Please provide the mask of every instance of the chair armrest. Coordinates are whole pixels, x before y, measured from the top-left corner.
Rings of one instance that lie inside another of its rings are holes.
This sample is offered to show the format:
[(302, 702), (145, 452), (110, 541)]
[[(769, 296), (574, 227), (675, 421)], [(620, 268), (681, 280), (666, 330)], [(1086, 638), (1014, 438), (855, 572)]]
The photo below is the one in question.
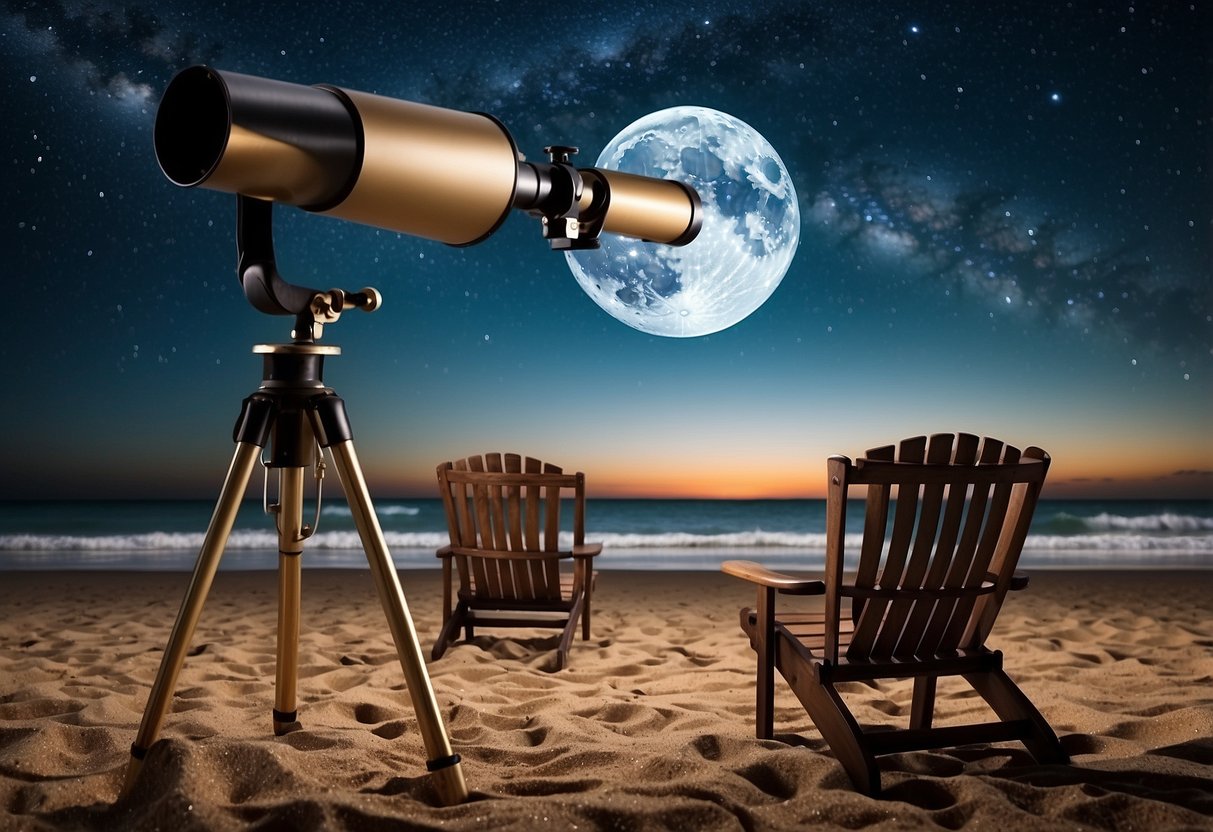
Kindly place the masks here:
[(601, 553), (603, 547), (603, 543), (588, 543), (573, 546), (572, 555), (575, 557), (591, 557), (596, 556)]
[(770, 588), (776, 589), (783, 594), (798, 595), (820, 595), (825, 593), (824, 581), (798, 578), (772, 570), (752, 561), (731, 560), (722, 563), (721, 570), (727, 574)]
[[(1008, 589), (1011, 591), (1018, 591), (1027, 587), (1029, 583), (1029, 577), (1021, 573), (1015, 572), (1012, 577)], [(988, 571), (985, 575), (985, 581), (988, 583), (997, 583), (997, 574)]]
[(438, 549), (436, 553), (436, 557), (441, 558), (449, 558), (453, 553), (452, 546), (448, 544)]

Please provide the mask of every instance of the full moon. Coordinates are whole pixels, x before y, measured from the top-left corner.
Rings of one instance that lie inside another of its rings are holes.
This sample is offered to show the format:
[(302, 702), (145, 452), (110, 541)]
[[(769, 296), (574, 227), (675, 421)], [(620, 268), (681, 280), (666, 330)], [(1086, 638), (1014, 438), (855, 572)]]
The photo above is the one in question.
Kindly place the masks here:
[(683, 248), (644, 242), (615, 235), (604, 235), (599, 249), (566, 252), (569, 265), (581, 287), (604, 310), (630, 327), (652, 334), (671, 337), (693, 337), (723, 330), (750, 315), (775, 291), (792, 261), (799, 241), (800, 217), (795, 189), (783, 162), (766, 139), (747, 124), (725, 113), (702, 107), (682, 106), (651, 113), (628, 126), (605, 147), (596, 163), (600, 168), (680, 181), (696, 189), (703, 203), (703, 223), (698, 237)]

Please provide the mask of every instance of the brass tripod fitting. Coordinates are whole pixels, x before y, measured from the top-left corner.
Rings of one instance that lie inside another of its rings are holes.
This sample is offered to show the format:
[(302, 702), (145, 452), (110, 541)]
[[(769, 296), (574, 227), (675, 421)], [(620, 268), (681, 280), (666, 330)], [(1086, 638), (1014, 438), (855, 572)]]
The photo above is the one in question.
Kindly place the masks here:
[(297, 341), (312, 341), (319, 340), (323, 333), (323, 325), (337, 322), (342, 312), (351, 307), (366, 312), (373, 312), (380, 308), (383, 302), (381, 293), (374, 288), (365, 287), (358, 292), (350, 292), (340, 289), (332, 289), (326, 292), (316, 292), (310, 302), (307, 315), (301, 316), (292, 332), (292, 337)]

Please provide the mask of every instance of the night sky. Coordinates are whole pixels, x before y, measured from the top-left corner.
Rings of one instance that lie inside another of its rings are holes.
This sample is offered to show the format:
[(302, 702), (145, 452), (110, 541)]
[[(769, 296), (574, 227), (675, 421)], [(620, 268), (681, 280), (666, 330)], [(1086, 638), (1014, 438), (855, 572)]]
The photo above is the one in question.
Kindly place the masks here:
[(549, 144), (579, 144), (585, 166), (616, 133), (642, 115), (681, 103), (713, 107), (749, 122), (779, 150), (799, 193), (803, 232), (795, 262), (770, 301), (742, 323), (706, 338), (670, 339), (641, 334), (609, 318), (578, 288), (561, 255), (549, 252), (533, 219), (516, 212), (488, 242), (462, 249), (281, 207), (275, 215), (279, 264), (287, 279), (313, 287), (380, 288), (386, 305), (373, 315), (347, 313), (323, 338), (344, 348), (325, 378), (347, 401), (361, 459), (377, 496), (431, 496), (436, 463), (493, 449), (527, 453), (587, 472), (592, 496), (818, 497), (824, 490), (824, 459), (920, 433), (964, 430), (1046, 448), (1055, 460), (1046, 496), (1213, 496), (1213, 277), (1211, 152), (1213, 15), (1209, 4), (1125, 2), (609, 3), (332, 4), (303, 1), (288, 5), (7, 2), (0, 20), (4, 117), (0, 121), (5, 380), (3, 498), (214, 496), (231, 457), (230, 425), (262, 372), (252, 344), (289, 340), (290, 321), (254, 312), (235, 281), (233, 195), (174, 187), (159, 172), (150, 143), (158, 95), (177, 70), (194, 63), (300, 83), (324, 83), (499, 117), (531, 160)]

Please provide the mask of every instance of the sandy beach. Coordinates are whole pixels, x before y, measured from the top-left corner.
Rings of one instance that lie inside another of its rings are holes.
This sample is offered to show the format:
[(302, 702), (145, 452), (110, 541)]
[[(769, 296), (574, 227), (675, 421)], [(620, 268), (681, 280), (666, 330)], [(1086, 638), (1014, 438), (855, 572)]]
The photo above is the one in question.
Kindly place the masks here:
[[(430, 665), (432, 680), (473, 795), (465, 805), (440, 808), (424, 773), (424, 755), (400, 669), (368, 572), (305, 570), (299, 689), (301, 730), (276, 738), (270, 728), (275, 666), (276, 576), (269, 572), (220, 573), (208, 600), (170, 712), (133, 795), (113, 804), (162, 650), (189, 577), (181, 573), (2, 573), (0, 584), (0, 829), (624, 829), (631, 830), (958, 829), (1213, 829), (1213, 587), (1209, 572), (1035, 572), (1029, 589), (1010, 599), (989, 642), (1006, 653), (1006, 667), (1054, 726), (1073, 761), (1069, 766), (1036, 766), (1019, 745), (898, 754), (883, 760), (885, 795), (878, 801), (856, 793), (787, 686), (777, 683), (776, 741), (757, 741), (753, 732), (754, 658), (737, 624), (737, 608), (752, 603), (750, 586), (716, 573), (602, 572), (591, 641), (575, 643), (567, 670), (549, 673), (554, 637), (546, 632), (481, 633)], [(856, 683), (847, 694), (861, 723), (906, 719), (912, 684), (900, 681), (873, 687)], [(426, 650), (440, 623), (439, 573), (404, 570), (401, 579)], [(938, 721), (983, 719), (984, 708), (963, 682), (941, 683)]]

